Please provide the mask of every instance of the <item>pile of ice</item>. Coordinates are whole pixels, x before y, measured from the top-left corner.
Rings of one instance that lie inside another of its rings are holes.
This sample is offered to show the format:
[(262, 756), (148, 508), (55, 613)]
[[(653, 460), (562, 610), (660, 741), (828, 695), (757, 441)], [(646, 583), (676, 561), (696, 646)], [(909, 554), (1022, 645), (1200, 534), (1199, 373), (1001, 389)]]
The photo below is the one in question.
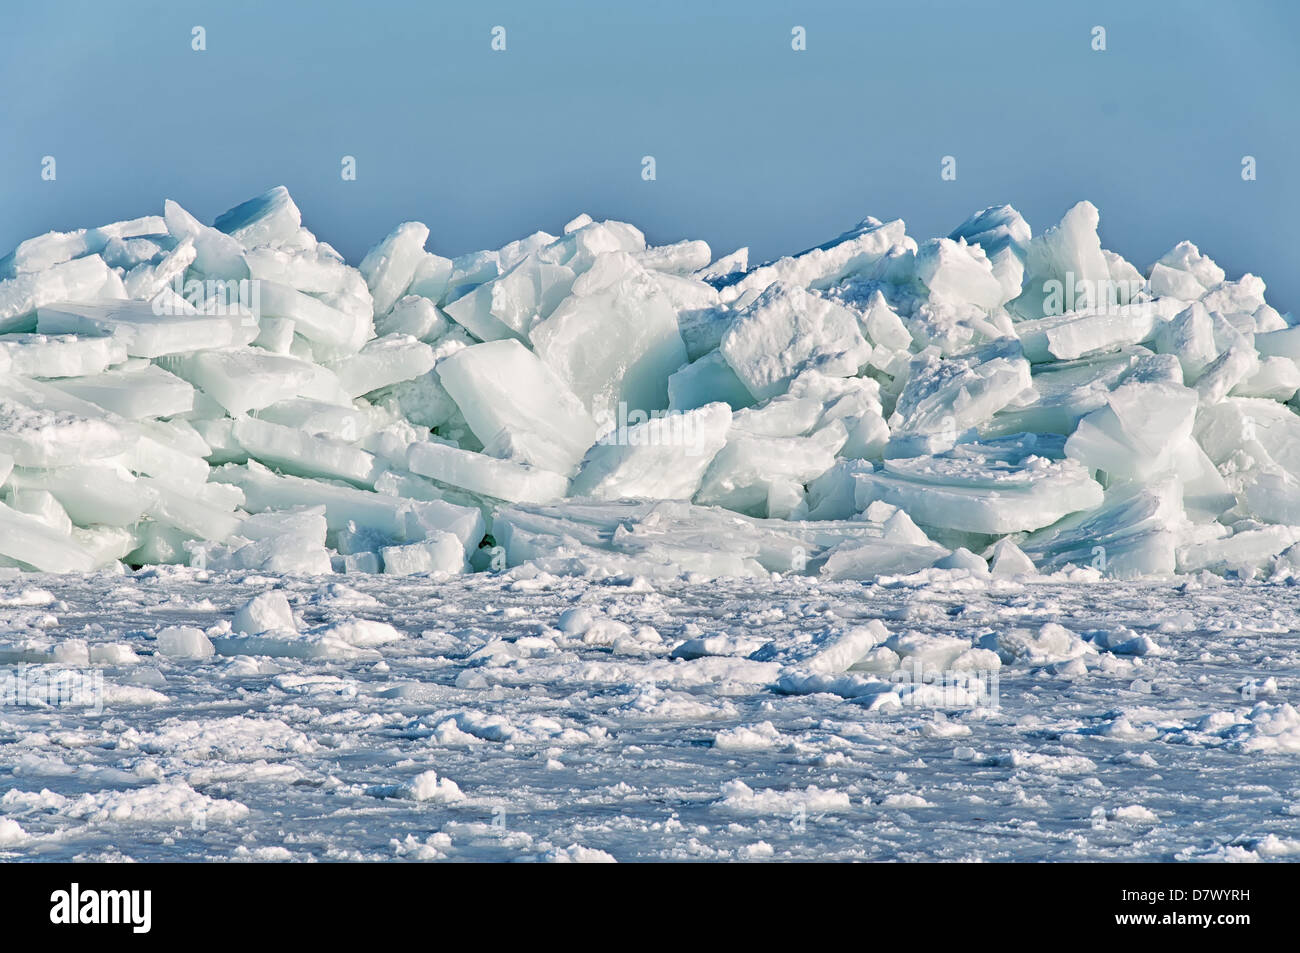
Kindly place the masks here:
[(0, 559), (5, 565), (59, 572), (171, 562), (218, 570), (419, 573), (501, 569), (530, 561), (549, 573), (756, 575), (777, 571), (855, 579), (936, 569), (1000, 575), (1079, 568), (1110, 575), (1291, 570), (1300, 560), (1300, 329), (1264, 302), (1264, 282), (1248, 274), (1236, 280), (1185, 241), (1143, 273), (1099, 243), (1097, 210), (1085, 201), (1038, 237), (1010, 205), (980, 211), (947, 237), (917, 243), (900, 222), (869, 219), (825, 245), (750, 269), (744, 248), (716, 260), (701, 240), (652, 247), (633, 225), (578, 216), (558, 236), (539, 232), (500, 248), (450, 259), (426, 250), (427, 226), (404, 222), (354, 267), (305, 228), (288, 191), (278, 187), (203, 224), (169, 200), (162, 215), (27, 240), (0, 263)]

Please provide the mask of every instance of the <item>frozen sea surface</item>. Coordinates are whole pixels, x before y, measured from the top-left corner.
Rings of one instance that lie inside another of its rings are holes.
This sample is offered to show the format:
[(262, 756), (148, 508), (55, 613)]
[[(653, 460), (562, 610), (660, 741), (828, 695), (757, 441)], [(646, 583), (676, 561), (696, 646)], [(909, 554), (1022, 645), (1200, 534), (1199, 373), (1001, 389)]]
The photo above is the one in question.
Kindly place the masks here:
[[(0, 859), (311, 860), (1282, 860), (1300, 857), (1300, 718), (1293, 707), (1300, 668), (1296, 586), (1194, 577), (1159, 583), (973, 580), (960, 571), (865, 583), (792, 578), (702, 583), (561, 578), (521, 571), (442, 578), (229, 576), (168, 568), (129, 575), (0, 577), (0, 663), (9, 690), (0, 719)], [(893, 658), (942, 660), (969, 646), (992, 647), (1002, 659), (994, 697), (974, 705), (906, 704), (905, 684), (884, 673)], [(234, 612), (251, 598), (274, 588), (286, 595), (303, 636), (242, 643), (227, 633)], [(98, 701), (52, 706), (18, 693), (60, 670), (81, 673)], [(157, 634), (171, 625), (206, 629), (219, 653), (190, 661), (162, 654)], [(818, 652), (879, 619), (850, 655)]]

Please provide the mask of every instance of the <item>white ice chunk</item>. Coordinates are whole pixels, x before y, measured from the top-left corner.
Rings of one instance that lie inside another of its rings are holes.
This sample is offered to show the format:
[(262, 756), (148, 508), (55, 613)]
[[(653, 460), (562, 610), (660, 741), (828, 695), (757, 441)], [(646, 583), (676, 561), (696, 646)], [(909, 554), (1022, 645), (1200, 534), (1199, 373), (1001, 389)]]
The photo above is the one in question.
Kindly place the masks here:
[(572, 495), (609, 499), (635, 498), (690, 500), (699, 488), (707, 468), (726, 442), (731, 419), (730, 409), (723, 403), (713, 403), (685, 413), (667, 413), (630, 426), (622, 425), (607, 434), (588, 452), (570, 490)]
[(546, 503), (563, 498), (568, 491), (569, 479), (561, 474), (436, 443), (416, 443), (409, 448), (408, 466), (411, 471), (444, 484), (496, 499), (513, 502)]
[(1029, 434), (977, 443), (961, 444), (939, 455), (886, 460), (881, 471), (858, 474), (856, 500), (861, 509), (878, 499), (906, 510), (916, 522), (924, 526), (984, 534), (1001, 534), (1037, 529), (1052, 524), (1066, 514), (1095, 507), (1102, 502), (1102, 489), (1077, 462), (1059, 459), (1059, 437), (1055, 449)]
[(321, 477), (344, 480), (362, 486), (373, 486), (376, 470), (375, 456), (342, 440), (307, 433), (295, 428), (252, 417), (240, 417), (234, 424), (233, 435), (251, 457), (287, 473), (310, 478)]
[(431, 534), (429, 539), (415, 543), (382, 547), (379, 552), (383, 565), (383, 572), (387, 574), (404, 575), (435, 572), (456, 573), (462, 572), (465, 567), (465, 552), (459, 540), (452, 533), (436, 532)]
[(164, 202), (164, 216), (168, 232), (179, 242), (188, 240), (193, 243), (196, 253), (194, 266), (207, 277), (217, 279), (246, 279), (250, 277), (249, 269), (244, 259), (244, 246), (236, 239), (214, 228), (206, 226), (175, 202), (169, 199)]
[(511, 337), (527, 341), (532, 328), (550, 315), (571, 290), (575, 279), (575, 273), (567, 266), (546, 263), (531, 255), (501, 275), (480, 285), (462, 297), (445, 306), (448, 315), (482, 341), (491, 341)]
[(76, 463), (116, 455), (126, 449), (130, 438), (123, 428), (105, 418), (97, 408), (82, 407), (80, 401), (58, 390), (14, 377), (0, 379), (0, 451), (20, 466), (47, 467)]
[(91, 256), (62, 263), (40, 272), (24, 274), (0, 282), (0, 333), (34, 329), (33, 315), (41, 308), (58, 302), (94, 299), (101, 294), (113, 273), (99, 256)]
[(1093, 290), (1107, 287), (1110, 280), (1109, 266), (1103, 253), (1097, 231), (1100, 216), (1096, 207), (1083, 200), (1068, 210), (1059, 223), (1025, 244), (1025, 271), (1026, 285), (1024, 293), (1008, 305), (1009, 309), (1025, 318), (1039, 318), (1049, 314), (1075, 310), (1074, 304), (1069, 300), (1061, 307), (1043, 306), (1054, 290), (1052, 283)]
[(159, 216), (145, 216), (140, 218), (88, 229), (79, 229), (69, 232), (52, 232), (23, 241), (12, 253), (0, 260), (0, 278), (11, 278), (17, 275), (42, 272), (68, 261), (100, 253), (114, 240), (126, 240), (142, 236), (160, 236), (167, 232), (165, 221)]
[(294, 245), (302, 240), (301, 213), (284, 186), (277, 186), (258, 196), (232, 208), (216, 218), (214, 228), (230, 235), (247, 248), (268, 245)]
[(1009, 204), (987, 207), (971, 216), (948, 236), (953, 240), (964, 239), (968, 244), (979, 244), (990, 258), (1003, 249), (1010, 248), (1022, 253), (1031, 238), (1031, 229), (1021, 214)]
[(375, 330), (369, 321), (331, 306), (319, 299), (278, 282), (262, 280), (260, 284), (261, 313), (267, 316), (293, 320), (295, 332), (321, 347), (323, 356), (340, 356), (357, 353)]
[(434, 303), (440, 303), (444, 300), (454, 268), (452, 260), (427, 251), (417, 264), (408, 291), (409, 295), (423, 297)]
[(399, 300), (388, 314), (376, 322), (375, 331), (380, 337), (395, 333), (408, 335), (428, 343), (434, 342), (448, 331), (450, 325), (447, 317), (430, 299), (413, 294), (408, 294)]
[(256, 635), (272, 631), (298, 632), (298, 626), (287, 598), (283, 592), (273, 590), (255, 596), (236, 611), (231, 624), (232, 631), (243, 634)]
[(188, 383), (156, 365), (143, 364), (75, 378), (69, 378), (51, 382), (52, 386), (128, 419), (167, 417), (188, 412), (194, 407), (195, 389)]
[(127, 359), (127, 349), (121, 341), (109, 335), (94, 336), (72, 335), (9, 334), (0, 337), (0, 372), (6, 371), (15, 375), (43, 378), (66, 378), (97, 374)]
[(633, 253), (636, 260), (645, 267), (654, 271), (678, 275), (689, 275), (702, 269), (710, 263), (711, 253), (708, 243), (697, 240), (686, 240), (669, 245), (648, 247), (644, 251)]
[(281, 510), (304, 504), (324, 507), (328, 528), (332, 533), (345, 529), (350, 522), (398, 541), (418, 541), (430, 528), (455, 533), (467, 550), (476, 549), (484, 534), (484, 521), (480, 509), (460, 506), (440, 500), (412, 500), (326, 482), (276, 474), (253, 460), (246, 466), (225, 466), (213, 471), (213, 479), (234, 484), (242, 489), (250, 512)]
[(402, 295), (406, 293), (425, 254), (424, 245), (429, 235), (428, 227), (418, 222), (407, 222), (400, 225), (366, 255), (359, 266), (374, 299), (374, 314), (379, 317), (388, 312)]
[(920, 245), (916, 259), (916, 277), (932, 294), (971, 304), (989, 312), (1008, 300), (984, 250), (978, 245), (971, 245), (949, 239), (933, 239)]
[(756, 399), (764, 399), (783, 392), (794, 377), (803, 370), (811, 368), (830, 375), (844, 377), (855, 375), (870, 357), (871, 347), (863, 337), (853, 313), (842, 306), (795, 286), (777, 283), (770, 287), (749, 307), (742, 311), (724, 335), (720, 348), (722, 355)]
[(344, 391), (335, 376), (326, 369), (287, 355), (277, 355), (255, 348), (230, 348), (172, 356), (162, 362), (168, 370), (202, 390), (233, 415), (260, 409), (289, 398), (308, 397), (348, 405), (351, 395)]
[(1105, 576), (1120, 578), (1173, 573), (1176, 566), (1175, 550), (1186, 524), (1177, 483), (1171, 482), (1143, 488), (1128, 484), (1109, 491), (1102, 505), (1066, 518), (1056, 525), (1030, 535), (1020, 546), (1042, 571), (1053, 572), (1072, 564), (1077, 567), (1096, 569)]
[(777, 281), (813, 290), (823, 290), (837, 284), (850, 275), (868, 272), (881, 261), (892, 248), (902, 245), (912, 252), (916, 252), (916, 243), (906, 236), (904, 222), (900, 220), (884, 223), (869, 218), (853, 229), (825, 244), (793, 256), (754, 268), (733, 285), (723, 290), (727, 300), (734, 300), (748, 294), (758, 294)]
[(19, 512), (0, 502), (0, 555), (40, 571), (53, 572), (88, 572), (95, 568), (96, 558), (80, 542), (47, 525), (35, 517)]
[(141, 263), (130, 270), (124, 278), (124, 286), (130, 298), (151, 300), (170, 287), (179, 294), (183, 292), (185, 286), (179, 281), (198, 257), (193, 239), (187, 238), (181, 241), (156, 264)]
[(987, 352), (976, 351), (964, 356), (945, 359), (930, 349), (913, 359), (907, 382), (898, 399), (890, 425), (892, 432), (889, 455), (903, 456), (946, 449), (968, 430), (978, 427), (1014, 401), (1026, 403), (1034, 397), (1029, 363), (1012, 348), (1000, 348)]
[(710, 464), (696, 498), (701, 504), (714, 504), (755, 516), (782, 515), (772, 512), (772, 490), (803, 486), (835, 465), (836, 454), (847, 438), (847, 430), (838, 421), (809, 437), (761, 437), (733, 431), (727, 443)]
[(697, 278), (703, 280), (723, 279), (733, 276), (739, 276), (748, 270), (749, 247), (742, 247), (726, 255), (721, 257), (706, 267), (702, 268), (693, 275)]
[(1218, 347), (1215, 340), (1213, 320), (1202, 304), (1195, 302), (1166, 323), (1157, 327), (1154, 342), (1158, 353), (1173, 354), (1178, 358), (1183, 371), (1184, 382), (1190, 385), (1195, 383), (1204, 371), (1218, 356)]
[(459, 407), (467, 423), (486, 448), (507, 441), (516, 453), (512, 459), (563, 474), (571, 474), (596, 438), (596, 425), (584, 406), (554, 371), (514, 339), (485, 343), (465, 348), (441, 360), (436, 370), (444, 388)]
[(574, 285), (574, 293), (532, 331), (532, 341), (538, 354), (583, 402), (602, 430), (607, 430), (616, 418), (620, 401), (632, 410), (653, 411), (668, 406), (667, 378), (687, 361), (673, 308), (645, 271), (622, 252), (603, 256)]
[(737, 376), (719, 350), (715, 349), (670, 375), (668, 380), (669, 408), (675, 410), (689, 410), (717, 401), (725, 403), (734, 409), (741, 409), (753, 404), (754, 398), (745, 385)]
[(248, 314), (159, 313), (150, 302), (123, 301), (65, 304), (40, 307), (38, 311), (37, 330), (43, 334), (111, 334), (123, 344), (130, 356), (151, 359), (167, 355), (185, 353), (202, 349), (231, 347), (249, 343), (257, 334), (256, 321)]
[(399, 382), (410, 381), (430, 371), (436, 363), (436, 357), (430, 346), (406, 334), (392, 334), (371, 340), (355, 355), (329, 364), (345, 393), (351, 397), (356, 397)]

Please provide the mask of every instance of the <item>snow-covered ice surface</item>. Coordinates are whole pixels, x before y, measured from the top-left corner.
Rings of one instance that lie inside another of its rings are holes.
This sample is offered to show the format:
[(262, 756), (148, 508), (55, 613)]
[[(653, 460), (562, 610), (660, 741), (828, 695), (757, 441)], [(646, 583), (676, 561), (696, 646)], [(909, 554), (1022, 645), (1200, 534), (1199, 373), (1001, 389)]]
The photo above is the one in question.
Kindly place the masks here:
[[(1300, 646), (1294, 635), (1300, 591), (1287, 581), (1245, 582), (1201, 574), (1150, 582), (1098, 581), (1096, 572), (995, 578), (958, 568), (862, 582), (792, 576), (710, 581), (559, 577), (526, 567), (480, 575), (282, 577), (164, 567), (126, 575), (9, 575), (0, 580), (0, 658), (31, 687), (42, 672), (75, 671), (92, 680), (96, 703), (0, 705), (0, 859), (485, 860), (1282, 860), (1300, 858), (1300, 719), (1293, 705)], [(996, 671), (995, 695), (938, 697), (886, 673), (901, 669)], [(260, 639), (237, 633), (267, 626)]]

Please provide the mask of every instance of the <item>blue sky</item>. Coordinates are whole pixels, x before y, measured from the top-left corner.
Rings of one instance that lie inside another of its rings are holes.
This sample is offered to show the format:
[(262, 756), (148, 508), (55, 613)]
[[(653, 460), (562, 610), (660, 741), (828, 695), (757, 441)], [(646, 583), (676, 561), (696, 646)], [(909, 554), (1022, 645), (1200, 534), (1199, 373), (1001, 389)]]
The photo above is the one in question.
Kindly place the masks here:
[[(353, 261), (401, 220), (419, 219), (431, 227), (430, 249), (449, 254), (496, 246), (541, 227), (555, 232), (578, 211), (635, 222), (655, 241), (704, 237), (719, 254), (748, 243), (755, 261), (818, 244), (867, 216), (905, 218), (914, 237), (945, 234), (976, 208), (1011, 201), (1039, 232), (1082, 197), (1101, 208), (1103, 242), (1144, 268), (1181, 238), (1190, 238), (1235, 276), (1246, 269), (1262, 275), (1279, 310), (1300, 310), (1294, 222), (1300, 209), (1300, 63), (1295, 54), (1300, 5), (1285, 0), (1094, 2), (706, 2), (237, 2), (46, 3), (6, 7), (0, 43), (0, 255), (29, 235), (156, 212), (172, 197), (205, 220), (273, 184), (289, 186), (309, 226)], [(940, 180), (943, 155), (957, 157), (957, 181)], [(344, 154), (357, 157), (356, 182), (338, 175)], [(494, 25), (506, 26), (507, 51), (489, 49)], [(1257, 158), (1258, 180), (1241, 180), (1243, 155)], [(1107, 28), (1107, 51), (1089, 48), (1094, 25)], [(39, 178), (44, 155), (57, 158), (57, 181)], [(794, 25), (806, 27), (807, 51), (790, 50)], [(207, 51), (190, 49), (194, 25), (206, 28)], [(641, 180), (643, 155), (656, 158), (657, 180)]]

